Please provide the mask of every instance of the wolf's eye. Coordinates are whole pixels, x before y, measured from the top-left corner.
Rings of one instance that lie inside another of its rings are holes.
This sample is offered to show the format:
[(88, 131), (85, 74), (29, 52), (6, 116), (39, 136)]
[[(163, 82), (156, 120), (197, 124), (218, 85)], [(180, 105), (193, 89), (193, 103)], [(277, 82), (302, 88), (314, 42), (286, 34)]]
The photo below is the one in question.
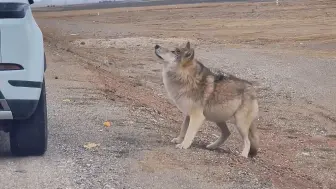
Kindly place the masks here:
[(180, 54), (180, 50), (178, 49), (173, 50), (175, 51), (170, 51), (176, 55), (179, 55)]
[(179, 54), (180, 52), (180, 50), (179, 49), (175, 49), (175, 53)]

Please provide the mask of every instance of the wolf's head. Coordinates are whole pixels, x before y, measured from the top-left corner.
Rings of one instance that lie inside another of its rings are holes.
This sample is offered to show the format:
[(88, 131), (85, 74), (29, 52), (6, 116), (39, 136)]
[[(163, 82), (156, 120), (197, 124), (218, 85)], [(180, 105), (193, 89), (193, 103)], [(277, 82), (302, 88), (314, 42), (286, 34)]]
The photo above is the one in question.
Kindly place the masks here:
[(190, 42), (186, 42), (188, 43), (184, 46), (186, 47), (179, 48), (181, 47), (177, 47), (173, 50), (172, 51), (158, 45), (155, 46), (155, 53), (159, 58), (164, 60), (165, 63), (171, 66), (182, 66), (184, 67), (192, 64), (194, 57), (194, 49), (190, 47)]

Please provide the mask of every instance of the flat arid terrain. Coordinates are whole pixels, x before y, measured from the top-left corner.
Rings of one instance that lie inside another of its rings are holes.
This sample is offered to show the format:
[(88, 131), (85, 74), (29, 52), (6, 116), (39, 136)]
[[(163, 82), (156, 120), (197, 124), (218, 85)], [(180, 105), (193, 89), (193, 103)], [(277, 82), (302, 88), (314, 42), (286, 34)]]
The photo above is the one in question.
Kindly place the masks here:
[[(191, 4), (45, 12), (33, 12), (44, 35), (48, 68), (46, 73), (50, 140), (48, 152), (44, 157), (27, 159), (11, 159), (5, 155), (0, 166), (19, 164), (0, 176), (0, 183), (18, 179), (4, 188), (62, 188), (169, 189), (224, 189), (228, 188), (247, 189), (332, 189), (336, 187), (336, 0), (287, 0), (276, 6), (275, 2), (236, 2)], [(258, 90), (260, 113), (257, 123), (261, 139), (260, 152), (255, 158), (245, 159), (239, 156), (243, 146), (243, 142), (231, 119), (228, 124), (232, 134), (219, 150), (208, 151), (205, 146), (218, 138), (219, 132), (215, 124), (206, 122), (196, 137), (190, 149), (179, 150), (169, 141), (178, 135), (183, 116), (169, 100), (164, 89), (161, 74), (162, 62), (154, 55), (154, 45), (158, 44), (169, 47), (185, 44), (188, 40), (195, 49), (195, 58), (209, 67), (220, 69), (252, 82)], [(103, 121), (111, 121), (111, 127), (103, 127)], [(84, 147), (89, 142), (94, 145)]]

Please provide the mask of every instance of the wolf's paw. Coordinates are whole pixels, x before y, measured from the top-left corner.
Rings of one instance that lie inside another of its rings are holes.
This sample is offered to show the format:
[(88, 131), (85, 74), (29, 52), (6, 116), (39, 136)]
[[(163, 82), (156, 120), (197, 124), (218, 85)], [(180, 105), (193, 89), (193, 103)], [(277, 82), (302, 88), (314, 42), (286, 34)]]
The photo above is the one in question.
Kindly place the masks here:
[(214, 150), (218, 148), (218, 145), (213, 143), (210, 144), (205, 147), (209, 150)]
[(183, 139), (184, 138), (175, 137), (177, 138), (172, 139), (171, 142), (173, 143), (178, 144), (182, 143)]
[(177, 144), (176, 147), (176, 148), (181, 149), (186, 149), (190, 147), (190, 145), (186, 145), (182, 143), (181, 144)]
[(240, 154), (240, 157), (245, 158), (245, 159), (249, 157), (248, 156), (247, 154), (242, 154), (244, 153)]

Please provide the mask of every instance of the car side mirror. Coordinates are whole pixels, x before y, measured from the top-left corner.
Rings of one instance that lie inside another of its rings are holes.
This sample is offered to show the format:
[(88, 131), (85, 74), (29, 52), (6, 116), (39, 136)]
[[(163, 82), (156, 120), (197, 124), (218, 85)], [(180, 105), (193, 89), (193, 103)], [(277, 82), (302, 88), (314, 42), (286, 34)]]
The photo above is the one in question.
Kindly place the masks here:
[(28, 0), (28, 1), (31, 6), (34, 2), (34, 0)]

